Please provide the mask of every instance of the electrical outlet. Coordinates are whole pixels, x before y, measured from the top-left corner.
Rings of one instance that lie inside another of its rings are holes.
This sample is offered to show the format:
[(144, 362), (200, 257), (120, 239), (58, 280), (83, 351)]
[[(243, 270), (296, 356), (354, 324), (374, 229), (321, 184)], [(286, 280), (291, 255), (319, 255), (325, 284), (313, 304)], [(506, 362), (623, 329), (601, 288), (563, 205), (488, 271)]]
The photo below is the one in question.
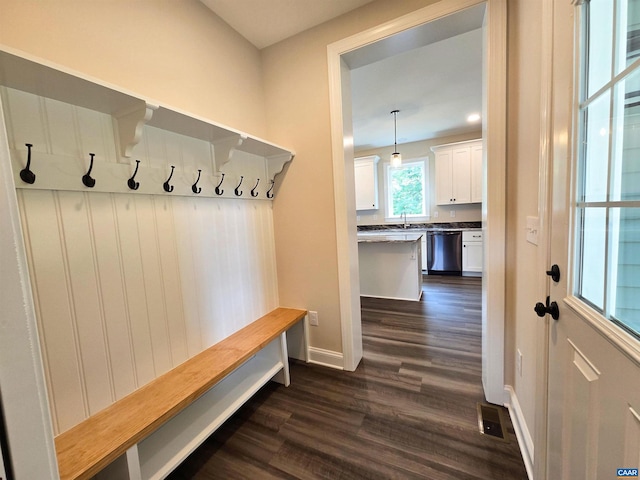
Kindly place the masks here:
[(434, 218), (438, 218), (439, 216), (439, 212), (436, 210), (434, 213)]
[(516, 367), (519, 377), (520, 376), (521, 378), (522, 374), (522, 354), (520, 350), (519, 349), (517, 350)]
[(450, 212), (450, 216), (451, 218), (455, 218), (456, 214), (455, 210), (451, 210)]
[(374, 220), (377, 220), (378, 219), (378, 215), (376, 214), (374, 214), (373, 217)]
[(308, 312), (309, 316), (309, 324), (312, 326), (318, 326), (318, 312), (314, 311), (310, 311)]

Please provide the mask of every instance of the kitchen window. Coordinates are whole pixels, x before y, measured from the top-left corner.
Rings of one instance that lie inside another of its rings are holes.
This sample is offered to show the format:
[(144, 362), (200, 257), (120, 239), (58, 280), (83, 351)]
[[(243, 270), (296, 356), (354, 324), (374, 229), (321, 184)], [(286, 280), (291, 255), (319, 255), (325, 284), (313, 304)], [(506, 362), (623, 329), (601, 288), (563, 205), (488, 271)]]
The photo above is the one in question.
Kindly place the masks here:
[(422, 158), (405, 162), (399, 167), (393, 167), (389, 164), (385, 164), (386, 210), (386, 215), (387, 219), (398, 219), (405, 216), (408, 218), (416, 219), (419, 217), (427, 217), (427, 185), (428, 181), (427, 176), (426, 159)]
[(640, 2), (624, 0), (592, 0), (585, 3), (583, 13), (583, 38), (581, 92), (579, 111), (580, 141), (576, 201), (576, 280), (574, 284), (575, 295), (588, 304), (600, 314), (636, 337), (640, 339), (640, 235)]

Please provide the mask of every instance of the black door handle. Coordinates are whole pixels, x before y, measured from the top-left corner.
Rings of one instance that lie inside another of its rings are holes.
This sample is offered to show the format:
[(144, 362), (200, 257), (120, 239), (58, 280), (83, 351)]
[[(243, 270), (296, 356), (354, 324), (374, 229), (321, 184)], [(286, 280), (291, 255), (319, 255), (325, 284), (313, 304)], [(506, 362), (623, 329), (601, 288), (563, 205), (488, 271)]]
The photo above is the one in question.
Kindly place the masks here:
[(559, 320), (559, 308), (556, 302), (550, 302), (550, 297), (546, 297), (546, 305), (541, 302), (537, 302), (534, 308), (534, 310), (539, 317), (543, 317), (549, 313), (554, 320)]

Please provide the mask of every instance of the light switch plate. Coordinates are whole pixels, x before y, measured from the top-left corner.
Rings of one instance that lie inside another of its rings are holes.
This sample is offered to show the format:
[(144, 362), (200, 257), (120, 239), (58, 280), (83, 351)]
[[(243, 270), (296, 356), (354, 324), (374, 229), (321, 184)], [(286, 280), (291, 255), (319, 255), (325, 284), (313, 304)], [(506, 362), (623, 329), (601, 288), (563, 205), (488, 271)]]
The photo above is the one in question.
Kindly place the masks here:
[(535, 216), (526, 216), (526, 239), (530, 244), (538, 245), (539, 221), (539, 217)]

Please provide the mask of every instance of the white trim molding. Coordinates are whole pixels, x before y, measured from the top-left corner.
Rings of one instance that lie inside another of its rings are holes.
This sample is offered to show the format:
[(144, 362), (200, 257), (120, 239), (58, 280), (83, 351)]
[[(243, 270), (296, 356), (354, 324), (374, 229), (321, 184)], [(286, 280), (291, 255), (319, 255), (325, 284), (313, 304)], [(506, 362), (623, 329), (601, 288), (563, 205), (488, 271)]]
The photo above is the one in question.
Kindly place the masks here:
[(515, 391), (511, 385), (505, 385), (505, 407), (508, 409), (518, 442), (525, 466), (526, 471), (529, 479), (533, 480), (534, 454), (534, 445), (533, 440), (527, 425)]
[(2, 287), (0, 291), (3, 318), (0, 322), (0, 383), (2, 387), (1, 407), (4, 415), (9, 457), (3, 459), (10, 467), (9, 476), (20, 478), (59, 479), (52, 425), (32, 291), (15, 187), (1, 98), (0, 100), (0, 200), (0, 264), (2, 268)]
[(308, 362), (314, 364), (341, 370), (343, 370), (344, 360), (342, 353), (310, 346), (309, 351), (309, 358)]

